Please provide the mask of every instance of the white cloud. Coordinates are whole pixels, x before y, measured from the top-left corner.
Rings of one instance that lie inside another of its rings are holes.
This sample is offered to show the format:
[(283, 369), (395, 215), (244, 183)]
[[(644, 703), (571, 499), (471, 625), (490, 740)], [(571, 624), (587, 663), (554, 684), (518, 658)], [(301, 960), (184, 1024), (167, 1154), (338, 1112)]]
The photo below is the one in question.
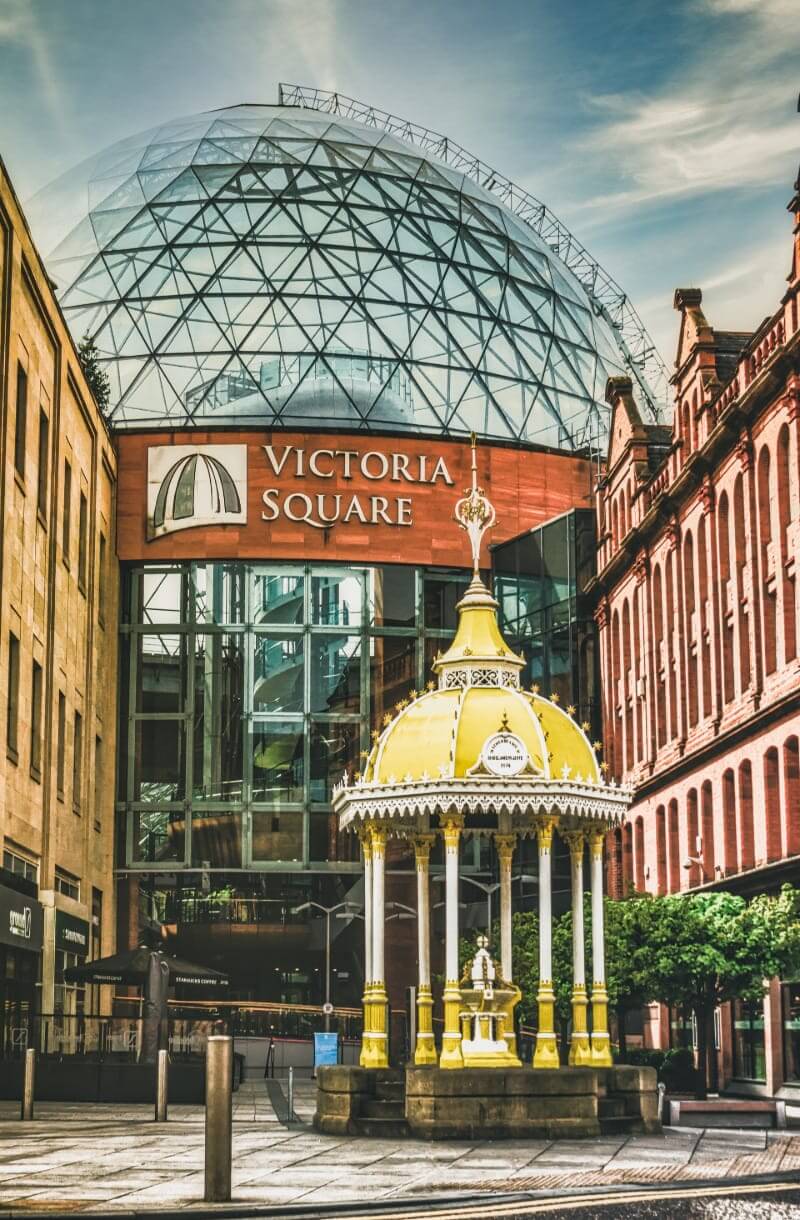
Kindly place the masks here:
[(55, 68), (46, 37), (38, 21), (33, 0), (0, 0), (0, 49), (4, 43), (27, 51), (43, 98), (51, 115), (62, 131), (64, 126), (64, 101), (57, 80)]
[(581, 139), (577, 152), (597, 163), (595, 180), (619, 182), (619, 189), (601, 191), (582, 206), (621, 209), (667, 197), (700, 195), (720, 189), (757, 186), (786, 174), (787, 163), (798, 148), (798, 120), (793, 113), (797, 87), (797, 55), (800, 50), (800, 25), (797, 21), (797, 0), (697, 0), (693, 7), (713, 22), (714, 33), (685, 65), (681, 64), (655, 92), (594, 96), (587, 101), (597, 120), (589, 136)]

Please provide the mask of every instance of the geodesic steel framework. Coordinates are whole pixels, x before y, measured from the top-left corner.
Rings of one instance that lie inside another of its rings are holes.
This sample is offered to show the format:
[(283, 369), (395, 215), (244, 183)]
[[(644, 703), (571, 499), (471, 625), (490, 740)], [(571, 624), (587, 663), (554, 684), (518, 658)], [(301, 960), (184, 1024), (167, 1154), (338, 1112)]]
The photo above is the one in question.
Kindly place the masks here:
[(312, 108), (295, 96), (293, 105), (236, 107), (175, 121), (111, 147), (79, 174), (89, 193), (89, 210), (48, 260), (74, 335), (92, 334), (112, 381), (110, 420), (115, 427), (257, 425), (466, 434), (573, 449), (604, 446), (607, 415), (603, 397), (607, 376), (638, 365), (620, 325), (534, 228), (463, 170), (377, 124)]

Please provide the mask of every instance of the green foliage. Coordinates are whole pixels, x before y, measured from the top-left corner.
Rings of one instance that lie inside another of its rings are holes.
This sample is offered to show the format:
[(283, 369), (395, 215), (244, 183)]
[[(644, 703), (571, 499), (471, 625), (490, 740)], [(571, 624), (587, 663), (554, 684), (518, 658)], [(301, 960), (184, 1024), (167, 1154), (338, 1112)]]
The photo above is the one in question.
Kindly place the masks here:
[(100, 410), (105, 411), (108, 405), (110, 397), (110, 382), (108, 376), (100, 363), (98, 350), (91, 335), (87, 332), (83, 337), (78, 347), (78, 353), (80, 364), (86, 380)]

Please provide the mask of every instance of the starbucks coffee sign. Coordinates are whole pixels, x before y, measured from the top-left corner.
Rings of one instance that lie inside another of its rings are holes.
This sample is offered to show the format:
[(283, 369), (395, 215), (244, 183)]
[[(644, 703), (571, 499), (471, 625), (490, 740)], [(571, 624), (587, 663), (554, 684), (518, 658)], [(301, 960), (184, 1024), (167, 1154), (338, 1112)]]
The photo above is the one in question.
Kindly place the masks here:
[(515, 776), (521, 773), (530, 762), (530, 755), (523, 741), (515, 733), (501, 732), (488, 737), (484, 745), (481, 758), (487, 771), (496, 776)]

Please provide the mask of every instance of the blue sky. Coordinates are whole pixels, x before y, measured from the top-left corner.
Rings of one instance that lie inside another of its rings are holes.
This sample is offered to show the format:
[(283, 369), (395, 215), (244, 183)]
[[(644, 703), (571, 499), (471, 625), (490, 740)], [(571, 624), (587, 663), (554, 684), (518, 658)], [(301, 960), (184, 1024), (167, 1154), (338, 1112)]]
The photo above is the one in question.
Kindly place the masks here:
[(710, 321), (721, 328), (751, 329), (778, 306), (791, 253), (791, 221), (785, 210), (800, 160), (798, 0), (570, 0), (556, 5), (547, 0), (134, 0), (0, 0), (0, 150), (23, 200), (86, 156), (123, 137), (172, 117), (241, 102), (273, 102), (279, 80), (335, 89), (448, 134), (546, 202), (629, 293), (669, 365), (673, 362), (677, 328), (671, 304), (675, 286), (700, 285)]

